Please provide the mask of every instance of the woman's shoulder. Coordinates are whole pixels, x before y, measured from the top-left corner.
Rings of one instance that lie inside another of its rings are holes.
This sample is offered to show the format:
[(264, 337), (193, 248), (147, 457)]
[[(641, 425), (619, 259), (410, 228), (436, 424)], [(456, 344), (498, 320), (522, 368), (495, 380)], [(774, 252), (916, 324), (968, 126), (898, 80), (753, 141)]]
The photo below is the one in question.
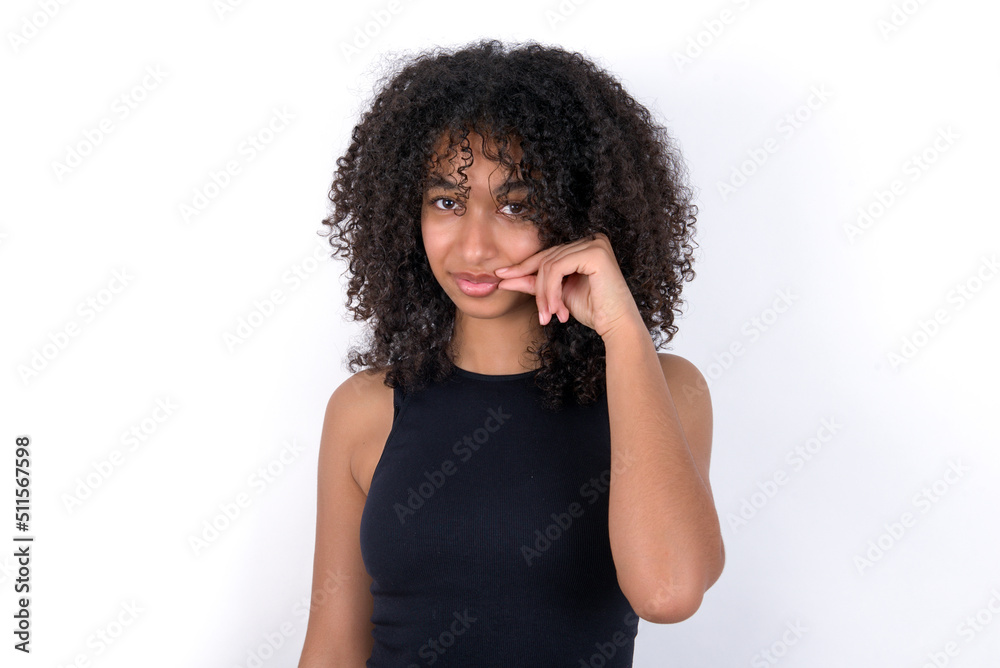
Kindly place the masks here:
[(328, 437), (337, 441), (340, 447), (345, 449), (352, 475), (366, 494), (371, 475), (364, 473), (373, 468), (372, 462), (377, 460), (378, 451), (384, 444), (391, 429), (394, 413), (392, 388), (384, 384), (387, 369), (363, 369), (347, 378), (333, 391), (327, 409), (327, 428), (333, 431)]
[(385, 385), (385, 377), (388, 369), (364, 369), (349, 376), (334, 390), (328, 402), (327, 413), (329, 421), (336, 429), (337, 436), (348, 444), (356, 444), (370, 439), (371, 434), (385, 426), (387, 416), (390, 424), (393, 414), (393, 389)]
[(387, 387), (384, 382), (390, 367), (382, 368), (367, 368), (356, 372), (346, 378), (335, 391), (335, 393), (343, 389), (353, 397), (357, 397), (366, 393), (378, 392), (380, 387), (391, 391), (392, 388)]
[(670, 353), (657, 352), (658, 359), (675, 406), (683, 422), (712, 422), (712, 401), (708, 381), (696, 365), (682, 356)]
[(685, 387), (686, 389), (697, 388), (707, 391), (707, 382), (697, 366), (686, 358), (672, 353), (658, 352), (657, 356), (666, 379), (669, 385), (677, 385)]
[(378, 417), (388, 400), (391, 415), (393, 389), (384, 383), (389, 368), (369, 368), (357, 372), (346, 378), (334, 391), (328, 406), (345, 417), (353, 417), (345, 422), (362, 428), (372, 419)]

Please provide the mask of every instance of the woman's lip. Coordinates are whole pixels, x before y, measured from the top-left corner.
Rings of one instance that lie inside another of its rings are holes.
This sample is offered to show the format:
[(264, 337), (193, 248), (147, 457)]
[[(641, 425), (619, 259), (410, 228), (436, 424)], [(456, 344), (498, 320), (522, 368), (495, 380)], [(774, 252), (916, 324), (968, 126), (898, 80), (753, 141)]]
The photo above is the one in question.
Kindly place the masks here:
[(457, 279), (462, 279), (474, 283), (498, 283), (501, 279), (489, 274), (474, 274), (462, 272), (452, 274)]
[(460, 290), (466, 295), (474, 297), (483, 297), (488, 295), (498, 289), (498, 284), (499, 280), (484, 282), (476, 282), (463, 278), (456, 277), (456, 281)]

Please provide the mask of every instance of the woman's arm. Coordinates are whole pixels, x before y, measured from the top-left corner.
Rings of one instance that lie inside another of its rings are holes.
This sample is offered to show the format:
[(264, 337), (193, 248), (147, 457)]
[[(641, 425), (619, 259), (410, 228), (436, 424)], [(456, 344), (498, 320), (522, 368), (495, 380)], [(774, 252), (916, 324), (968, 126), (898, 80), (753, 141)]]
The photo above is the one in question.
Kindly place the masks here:
[(349, 378), (333, 393), (327, 405), (319, 451), (316, 538), (313, 569), (312, 600), (305, 639), (298, 668), (363, 668), (371, 653), (373, 643), (371, 618), (373, 607), (370, 586), (372, 581), (363, 564), (360, 548), (360, 520), (366, 497), (351, 472), (351, 456), (354, 448), (363, 442), (375, 419), (374, 408), (378, 402), (364, 400), (373, 380), (360, 373)]
[(502, 288), (535, 294), (541, 326), (556, 318), (566, 323), (571, 316), (597, 332), (605, 343), (607, 396), (611, 439), (611, 481), (609, 493), (609, 524), (610, 542), (620, 587), (639, 616), (655, 623), (672, 623), (688, 618), (699, 608), (704, 592), (717, 580), (723, 568), (724, 552), (720, 527), (708, 479), (711, 444), (711, 402), (704, 379), (693, 365), (674, 355), (659, 356), (604, 232), (547, 248), (512, 266), (495, 270)]
[(658, 354), (637, 310), (632, 318), (622, 318), (618, 327), (605, 333), (608, 405), (610, 418), (612, 469), (609, 497), (609, 536), (620, 586), (639, 616), (654, 623), (674, 623), (689, 618), (700, 606), (704, 592), (719, 579), (724, 563), (724, 546), (709, 479), (712, 432), (712, 407), (707, 385), (698, 368), (678, 355)]

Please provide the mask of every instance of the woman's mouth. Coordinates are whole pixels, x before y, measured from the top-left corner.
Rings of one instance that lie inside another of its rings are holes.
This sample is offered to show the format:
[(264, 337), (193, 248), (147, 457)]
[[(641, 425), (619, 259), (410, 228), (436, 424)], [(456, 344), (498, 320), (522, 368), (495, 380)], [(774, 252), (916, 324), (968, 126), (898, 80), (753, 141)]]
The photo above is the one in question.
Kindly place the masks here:
[(483, 297), (488, 295), (498, 289), (499, 278), (485, 276), (481, 277), (472, 277), (467, 274), (456, 274), (454, 276), (459, 288), (464, 294), (474, 297)]

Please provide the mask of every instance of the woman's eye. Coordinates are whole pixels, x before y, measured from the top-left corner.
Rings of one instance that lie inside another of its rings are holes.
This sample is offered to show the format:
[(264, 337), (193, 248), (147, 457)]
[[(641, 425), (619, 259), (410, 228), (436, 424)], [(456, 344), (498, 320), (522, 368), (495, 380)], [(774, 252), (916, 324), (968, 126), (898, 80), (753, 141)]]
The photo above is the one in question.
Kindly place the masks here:
[(459, 204), (456, 200), (446, 197), (439, 197), (431, 200), (430, 204), (435, 207), (444, 210), (453, 210)]
[(509, 215), (522, 216), (528, 213), (530, 209), (522, 203), (515, 202), (511, 202), (502, 207), (501, 211)]

